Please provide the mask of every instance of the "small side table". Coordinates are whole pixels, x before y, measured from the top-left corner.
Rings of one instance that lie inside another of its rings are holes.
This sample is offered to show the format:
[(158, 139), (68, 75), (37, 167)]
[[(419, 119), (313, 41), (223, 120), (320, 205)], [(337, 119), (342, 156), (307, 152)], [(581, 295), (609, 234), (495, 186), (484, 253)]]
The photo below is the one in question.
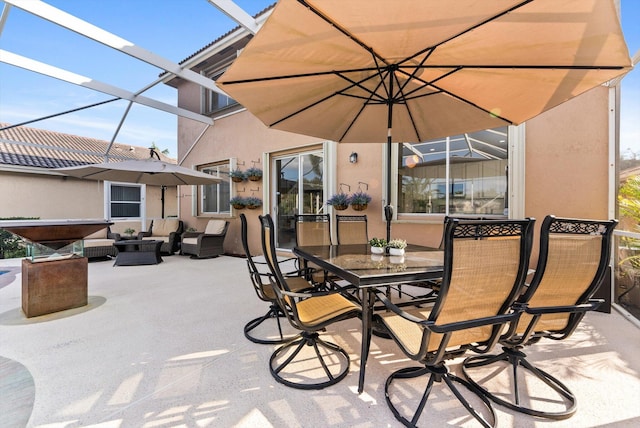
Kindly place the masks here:
[(118, 241), (113, 244), (118, 250), (118, 254), (114, 263), (114, 266), (126, 266), (145, 265), (158, 264), (163, 262), (160, 251), (163, 241), (157, 240), (121, 240), (123, 241)]

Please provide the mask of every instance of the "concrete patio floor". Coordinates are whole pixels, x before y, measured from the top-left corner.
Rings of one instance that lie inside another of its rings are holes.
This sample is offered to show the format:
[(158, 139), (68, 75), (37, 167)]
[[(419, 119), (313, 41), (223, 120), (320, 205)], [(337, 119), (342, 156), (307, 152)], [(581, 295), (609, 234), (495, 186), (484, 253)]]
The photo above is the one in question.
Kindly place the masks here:
[[(114, 267), (111, 261), (89, 263), (89, 306), (28, 319), (21, 311), (21, 284), (20, 259), (0, 260), (0, 270), (10, 271), (0, 276), (0, 428), (29, 427), (388, 427), (402, 426), (393, 417), (384, 399), (384, 381), (393, 370), (412, 365), (392, 341), (374, 337), (369, 359), (364, 394), (357, 394), (361, 322), (357, 318), (334, 324), (327, 332), (330, 340), (344, 347), (351, 355), (351, 372), (341, 383), (319, 391), (295, 390), (274, 382), (267, 365), (275, 346), (254, 344), (243, 336), (243, 326), (248, 320), (266, 313), (268, 305), (258, 300), (251, 287), (244, 259), (229, 257), (198, 260), (177, 256), (164, 257), (165, 263), (152, 266)], [(572, 418), (562, 421), (535, 419), (495, 406), (499, 427), (640, 427), (640, 329), (615, 311), (611, 314), (590, 313), (572, 338), (561, 342), (543, 341), (527, 349), (531, 361), (562, 380), (577, 395), (578, 411)], [(478, 426), (453, 397), (437, 385), (420, 422), (422, 426)], [(418, 392), (406, 390), (407, 397)]]

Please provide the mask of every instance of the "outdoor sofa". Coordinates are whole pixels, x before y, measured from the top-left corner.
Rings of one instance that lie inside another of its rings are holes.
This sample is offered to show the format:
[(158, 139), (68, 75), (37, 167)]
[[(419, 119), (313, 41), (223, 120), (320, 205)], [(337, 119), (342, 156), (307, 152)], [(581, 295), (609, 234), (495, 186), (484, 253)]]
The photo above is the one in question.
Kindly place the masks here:
[(161, 253), (164, 255), (172, 255), (179, 249), (181, 238), (184, 228), (184, 222), (176, 218), (170, 218), (168, 219), (158, 219), (152, 220), (148, 231), (143, 231), (138, 234), (138, 239), (145, 240), (162, 240)]

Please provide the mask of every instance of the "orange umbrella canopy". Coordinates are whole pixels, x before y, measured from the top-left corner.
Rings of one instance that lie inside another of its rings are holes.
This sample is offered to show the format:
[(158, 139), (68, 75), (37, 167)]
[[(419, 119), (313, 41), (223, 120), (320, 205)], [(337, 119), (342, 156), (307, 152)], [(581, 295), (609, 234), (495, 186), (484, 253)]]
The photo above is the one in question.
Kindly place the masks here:
[(280, 0), (262, 28), (218, 82), (225, 91), (270, 127), (342, 142), (413, 142), (523, 122), (575, 96), (625, 73), (632, 67), (613, 0), (349, 0)]

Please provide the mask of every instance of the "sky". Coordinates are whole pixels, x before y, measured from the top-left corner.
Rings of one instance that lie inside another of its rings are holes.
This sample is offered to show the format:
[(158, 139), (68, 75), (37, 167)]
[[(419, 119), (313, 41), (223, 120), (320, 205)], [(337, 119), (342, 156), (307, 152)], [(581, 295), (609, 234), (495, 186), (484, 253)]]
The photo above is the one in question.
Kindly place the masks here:
[[(70, 0), (44, 0), (49, 4), (176, 63), (180, 62), (231, 29), (238, 25), (205, 0)], [(42, 62), (133, 92), (138, 91), (156, 80), (161, 70), (14, 7), (12, 7), (0, 37), (0, 48)], [(108, 100), (111, 96), (0, 62), (0, 122), (19, 123)], [(171, 114), (134, 103), (115, 140), (119, 143), (147, 147), (154, 144), (175, 158), (177, 154), (177, 118)], [(129, 102), (120, 100), (108, 104), (32, 123), (28, 126), (111, 141)], [(640, 70), (635, 69), (622, 80), (621, 120), (621, 153), (636, 153), (640, 158)], [(623, 33), (631, 56), (640, 50), (640, 0), (621, 0)], [(177, 91), (163, 83), (143, 93), (149, 97), (175, 106)], [(253, 16), (271, 4), (273, 0), (234, 0), (237, 4)]]

